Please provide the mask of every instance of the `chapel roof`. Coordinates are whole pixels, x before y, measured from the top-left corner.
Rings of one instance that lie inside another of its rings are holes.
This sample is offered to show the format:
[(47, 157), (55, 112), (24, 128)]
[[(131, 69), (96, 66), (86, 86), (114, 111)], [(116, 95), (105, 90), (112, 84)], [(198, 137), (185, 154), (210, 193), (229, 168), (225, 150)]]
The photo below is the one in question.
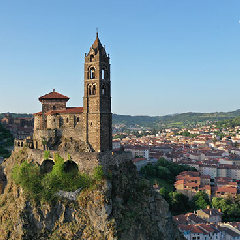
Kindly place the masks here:
[(42, 100), (55, 99), (63, 99), (67, 101), (70, 99), (70, 98), (59, 93), (54, 90), (56, 89), (53, 89), (53, 91), (49, 93), (44, 95), (44, 96), (39, 97), (39, 101), (41, 102)]

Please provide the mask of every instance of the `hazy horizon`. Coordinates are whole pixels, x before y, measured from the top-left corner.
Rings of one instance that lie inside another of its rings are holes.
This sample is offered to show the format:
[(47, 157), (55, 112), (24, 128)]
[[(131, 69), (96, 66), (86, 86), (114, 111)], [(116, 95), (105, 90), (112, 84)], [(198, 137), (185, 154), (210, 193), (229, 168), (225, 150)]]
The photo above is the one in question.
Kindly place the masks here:
[[(195, 112), (191, 111), (187, 112), (171, 113), (166, 114), (162, 115), (147, 115), (141, 114), (137, 115), (125, 114), (120, 114), (112, 112), (114, 113), (111, 114), (122, 115), (126, 115), (136, 117), (140, 116), (153, 117), (161, 117), (171, 115), (185, 114), (190, 113), (200, 113), (204, 114), (211, 113), (209, 114), (216, 113), (225, 113), (239, 111), (240, 109), (236, 109), (236, 110), (225, 111), (205, 112)], [(13, 114), (33, 114), (35, 113), (27, 112), (11, 112), (7, 111), (9, 112), (0, 112), (0, 114), (4, 114), (8, 113)]]

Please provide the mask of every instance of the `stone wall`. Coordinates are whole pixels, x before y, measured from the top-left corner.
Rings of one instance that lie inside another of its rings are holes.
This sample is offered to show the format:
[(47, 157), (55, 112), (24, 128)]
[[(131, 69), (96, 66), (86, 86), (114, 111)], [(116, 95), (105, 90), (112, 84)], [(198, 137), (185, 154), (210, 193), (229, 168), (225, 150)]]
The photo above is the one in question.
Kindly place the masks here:
[[(53, 129), (47, 129), (45, 130), (36, 130), (34, 131), (33, 140), (33, 147), (36, 149), (40, 149), (44, 150), (48, 148), (49, 145), (54, 145), (52, 144), (56, 143), (59, 132)], [(44, 144), (45, 143), (47, 144)]]
[(65, 99), (48, 99), (40, 101), (42, 102), (42, 112), (46, 113), (46, 112), (54, 110), (59, 110), (63, 109), (62, 110), (66, 109), (66, 104), (67, 100)]
[(42, 115), (34, 115), (34, 130), (41, 129)]
[[(100, 165), (102, 166), (104, 170), (106, 170), (110, 167), (108, 166), (112, 166), (116, 165), (117, 166), (123, 163), (130, 161), (132, 160), (131, 154), (124, 152), (118, 154), (110, 152), (96, 153), (98, 152), (77, 152), (69, 153), (65, 151), (56, 151), (50, 150), (50, 156), (53, 157), (55, 153), (59, 153), (60, 156), (63, 157), (65, 161), (67, 161), (70, 155), (72, 160), (78, 165), (79, 171), (88, 173), (91, 172), (96, 167)], [(44, 160), (44, 151), (35, 149), (28, 149), (28, 159), (32, 161), (41, 165)]]

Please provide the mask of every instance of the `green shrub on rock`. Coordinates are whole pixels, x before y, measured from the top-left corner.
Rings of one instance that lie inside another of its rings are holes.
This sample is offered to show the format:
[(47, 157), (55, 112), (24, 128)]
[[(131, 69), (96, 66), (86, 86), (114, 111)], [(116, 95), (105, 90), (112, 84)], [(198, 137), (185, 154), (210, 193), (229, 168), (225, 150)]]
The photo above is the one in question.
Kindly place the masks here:
[(36, 164), (25, 161), (19, 165), (15, 165), (12, 172), (12, 177), (15, 183), (21, 186), (28, 195), (34, 199), (46, 202), (51, 202), (56, 200), (56, 194), (59, 190), (68, 191), (75, 191), (80, 188), (82, 189), (87, 188), (102, 180), (104, 176), (103, 170), (100, 166), (95, 168), (92, 177), (84, 173), (80, 173), (77, 169), (72, 168), (68, 171), (64, 170), (64, 164), (66, 163), (62, 157), (55, 153), (54, 158), (54, 164), (51, 172), (47, 173), (41, 173), (40, 168), (41, 167)]

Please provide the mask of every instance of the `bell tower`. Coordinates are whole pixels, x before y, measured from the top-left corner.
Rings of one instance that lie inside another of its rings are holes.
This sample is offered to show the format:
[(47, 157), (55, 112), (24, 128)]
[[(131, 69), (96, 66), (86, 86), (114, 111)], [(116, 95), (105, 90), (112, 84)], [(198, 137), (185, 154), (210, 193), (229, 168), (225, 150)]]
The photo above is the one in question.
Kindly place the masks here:
[(98, 33), (96, 33), (96, 38), (88, 53), (85, 54), (84, 77), (83, 117), (83, 127), (84, 139), (90, 146), (94, 151), (98, 152), (102, 152), (112, 150), (112, 124), (111, 101), (111, 91), (110, 70), (109, 55), (106, 54), (105, 47), (103, 47), (98, 37)]

